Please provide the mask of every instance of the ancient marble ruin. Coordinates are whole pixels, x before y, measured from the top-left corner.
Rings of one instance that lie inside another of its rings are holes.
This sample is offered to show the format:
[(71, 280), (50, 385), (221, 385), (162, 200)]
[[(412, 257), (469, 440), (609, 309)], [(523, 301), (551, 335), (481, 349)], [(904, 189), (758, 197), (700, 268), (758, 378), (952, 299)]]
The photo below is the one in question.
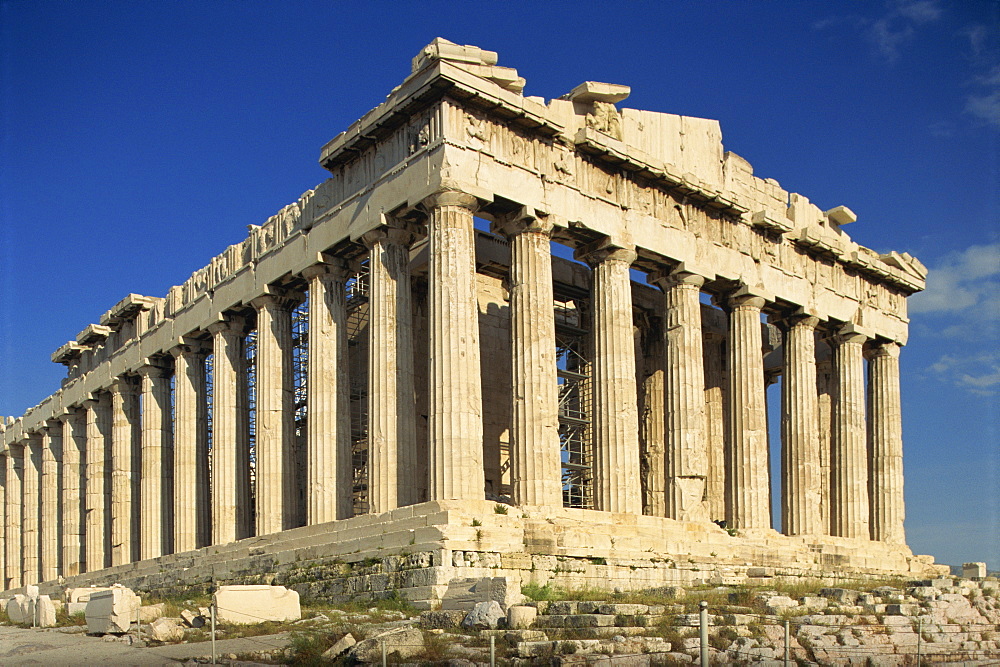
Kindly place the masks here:
[[(925, 266), (904, 252), (880, 254), (853, 242), (844, 230), (857, 218), (846, 205), (824, 210), (754, 173), (748, 160), (724, 149), (718, 121), (624, 108), (629, 86), (587, 81), (551, 100), (521, 94), (526, 81), (489, 51), (436, 39), (414, 58), (410, 75), (380, 104), (322, 148), (319, 162), (332, 174), (161, 297), (129, 294), (51, 356), (68, 370), (61, 388), (22, 416), (3, 420), (0, 490), (3, 589), (63, 580), (77, 586), (119, 582), (141, 589), (172, 582), (254, 583), (250, 575), (334, 562), (344, 581), (331, 596), (399, 589), (431, 605), (457, 576), (616, 587), (739, 579), (767, 572), (796, 576), (938, 572), (930, 557), (913, 555), (905, 543), (899, 357), (907, 338), (906, 297), (924, 287)], [(781, 489), (780, 522), (772, 526), (772, 487)], [(782, 452), (772, 474), (768, 438), (779, 438)], [(780, 401), (780, 423), (767, 420), (767, 401)]]

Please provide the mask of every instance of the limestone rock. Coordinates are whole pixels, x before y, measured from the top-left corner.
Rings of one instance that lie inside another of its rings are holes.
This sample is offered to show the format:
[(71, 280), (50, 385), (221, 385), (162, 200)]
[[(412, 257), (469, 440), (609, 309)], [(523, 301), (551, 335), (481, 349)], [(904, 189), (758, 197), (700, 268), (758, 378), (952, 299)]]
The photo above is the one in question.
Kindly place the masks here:
[(121, 633), (128, 632), (132, 621), (136, 619), (138, 610), (141, 605), (140, 599), (132, 590), (122, 587), (116, 587), (111, 589), (95, 593), (91, 595), (85, 611), (89, 634)]
[(298, 593), (281, 586), (251, 585), (232, 585), (220, 587), (213, 597), (217, 611), (217, 620), (223, 623), (240, 624), (250, 624), (268, 621), (281, 621), (300, 620), (301, 610)]
[(407, 626), (381, 633), (356, 644), (350, 651), (350, 655), (360, 662), (369, 663), (374, 663), (381, 660), (382, 643), (385, 643), (387, 657), (397, 653), (400, 660), (405, 660), (422, 652), (425, 648), (423, 634), (418, 628)]
[(499, 619), (506, 617), (499, 603), (494, 600), (478, 603), (469, 613), (462, 622), (462, 626), (468, 628), (496, 628)]
[(321, 655), (325, 659), (333, 659), (343, 653), (357, 644), (355, 639), (352, 634), (349, 633), (345, 635), (326, 651)]
[(190, 627), (195, 628), (199, 628), (205, 625), (205, 617), (186, 609), (181, 611), (180, 616), (181, 620)]
[(12, 624), (25, 624), (31, 622), (27, 607), (28, 597), (22, 594), (16, 594), (7, 601), (6, 610), (8, 618)]
[(530, 628), (534, 623), (537, 617), (537, 609), (534, 607), (519, 605), (514, 605), (507, 609), (507, 627), (511, 629), (523, 629)]
[(449, 584), (446, 592), (442, 599), (442, 610), (460, 610), (469, 611), (478, 603), (491, 600), (495, 600), (504, 608), (521, 603), (524, 599), (520, 591), (520, 582), (516, 579), (509, 577), (493, 577), (491, 578), (479, 578), (453, 579)]
[(139, 613), (140, 621), (144, 623), (149, 623), (165, 615), (165, 603), (159, 603), (154, 605), (145, 605), (140, 608)]
[(462, 622), (466, 616), (466, 612), (461, 610), (436, 610), (422, 612), (420, 616), (420, 626), (429, 629), (452, 629), (458, 627)]
[(160, 617), (153, 620), (149, 625), (149, 629), (150, 637), (154, 640), (164, 642), (179, 641), (183, 639), (184, 635), (184, 630), (180, 624), (176, 619)]
[(33, 621), (35, 627), (56, 627), (56, 609), (49, 595), (40, 595), (35, 601), (34, 606)]

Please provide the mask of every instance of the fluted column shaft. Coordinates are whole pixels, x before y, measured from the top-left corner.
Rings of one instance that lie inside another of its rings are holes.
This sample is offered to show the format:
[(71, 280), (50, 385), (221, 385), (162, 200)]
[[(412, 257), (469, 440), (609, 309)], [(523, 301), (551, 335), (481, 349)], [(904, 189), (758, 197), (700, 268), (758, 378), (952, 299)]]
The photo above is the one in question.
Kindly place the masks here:
[(905, 544), (904, 520), (905, 512), (903, 489), (903, 454), (899, 368), (900, 346), (892, 341), (875, 345), (870, 358), (869, 375), (869, 398), (870, 457), (871, 539), (896, 544)]
[(295, 526), (297, 504), (295, 444), (292, 323), (290, 318), (295, 301), (268, 293), (253, 300), (253, 305), (257, 308), (256, 407), (255, 449), (256, 455), (256, 535), (272, 534)]
[(135, 384), (131, 378), (119, 377), (111, 385), (112, 424), (111, 441), (111, 560), (112, 566), (133, 562), (137, 545), (135, 541), (138, 530), (134, 520), (136, 516), (133, 505), (138, 499), (133, 498), (133, 478), (137, 471), (133, 471), (135, 425), (137, 394)]
[(4, 452), (0, 451), (0, 585), (5, 591), (7, 588), (7, 557), (6, 534), (6, 519), (7, 507), (6, 503), (7, 467), (8, 456)]
[(171, 351), (175, 359), (173, 465), (174, 488), (173, 501), (173, 522), (174, 552), (183, 552), (206, 546), (210, 540), (210, 511), (208, 493), (208, 422), (206, 392), (205, 352), (198, 343), (175, 347)]
[(511, 241), (511, 262), (509, 282), (511, 326), (512, 377), (511, 483), (513, 500), (518, 505), (562, 506), (561, 459), (558, 414), (558, 392), (553, 289), (550, 244), (552, 223), (523, 210), (495, 226)]
[(22, 575), (24, 584), (35, 584), (39, 582), (39, 554), (40, 550), (39, 535), (40, 503), (41, 447), (41, 437), (35, 434), (27, 437), (22, 448), (23, 462), (22, 501), (23, 505), (22, 526)]
[(6, 561), (6, 590), (23, 586), (22, 533), (22, 497), (24, 466), (23, 444), (12, 444), (8, 449), (6, 460), (6, 512), (5, 533)]
[(346, 267), (338, 263), (313, 265), (302, 272), (309, 282), (309, 307), (307, 437), (307, 525), (352, 517), (353, 474), (350, 432), (350, 397), (346, 299)]
[(729, 446), (726, 470), (726, 521), (729, 528), (744, 529), (770, 528), (770, 484), (768, 466), (768, 445), (760, 312), (766, 301), (762, 298), (747, 294), (731, 298), (729, 316), (730, 330), (728, 356), (729, 361), (727, 435)]
[(726, 442), (726, 377), (724, 367), (724, 361), (726, 345), (724, 335), (716, 333), (704, 334), (703, 343), (705, 382), (706, 443), (708, 451), (708, 479), (706, 484), (710, 519), (714, 521), (724, 521), (726, 514), (725, 492)]
[(85, 502), (81, 492), (84, 488), (85, 469), (83, 463), (86, 443), (85, 422), (75, 410), (61, 416), (63, 449), (62, 468), (62, 510), (60, 530), (62, 539), (62, 555), (60, 575), (65, 576), (78, 575), (85, 571), (84, 564), (85, 560), (83, 533), (85, 522)]
[(595, 509), (619, 513), (642, 514), (639, 483), (638, 413), (631, 290), (630, 266), (637, 256), (633, 250), (613, 247), (589, 253), (584, 257), (592, 267), (592, 300), (594, 355), (593, 364), (594, 501)]
[(369, 248), (370, 290), (369, 303), (368, 407), (369, 477), (368, 484), (370, 512), (378, 513), (416, 502), (416, 435), (413, 363), (413, 345), (409, 246), (414, 236), (408, 229), (384, 227), (364, 235), (364, 242)]
[(60, 508), (59, 494), (60, 470), (62, 455), (62, 427), (58, 421), (48, 421), (43, 433), (41, 457), (41, 467), (40, 562), (40, 581), (52, 581), (58, 577), (60, 552), (59, 548)]
[(171, 553), (172, 513), (172, 471), (171, 467), (172, 427), (170, 396), (170, 370), (148, 364), (139, 370), (142, 377), (142, 415), (140, 502), (141, 511), (140, 534), (140, 554), (142, 559), (154, 558)]
[(474, 197), (460, 192), (441, 192), (423, 201), (428, 212), (429, 240), (429, 397), (429, 497), (433, 500), (458, 499), (483, 499), (484, 493), (482, 399), (478, 321), (478, 307), (473, 216), (477, 203)]
[(98, 398), (85, 401), (84, 406), (86, 410), (86, 483), (85, 487), (86, 509), (85, 534), (86, 568), (87, 573), (107, 567), (108, 557), (107, 546), (109, 542), (107, 461), (110, 431), (110, 402), (107, 394), (101, 394)]
[(821, 466), (817, 425), (819, 417), (815, 339), (815, 329), (819, 319), (813, 317), (794, 317), (787, 322), (784, 345), (784, 375), (782, 383), (782, 529), (786, 535), (813, 535), (826, 533), (821, 514)]
[(833, 361), (836, 383), (833, 408), (834, 415), (831, 457), (832, 480), (831, 489), (831, 518), (833, 535), (860, 539), (870, 539), (869, 519), (867, 434), (865, 416), (865, 389), (863, 345), (867, 337), (848, 327), (833, 338)]
[(244, 356), (244, 321), (240, 318), (232, 318), (208, 326), (213, 338), (212, 426), (212, 544), (229, 543), (250, 536), (250, 492), (246, 362)]
[(689, 521), (707, 521), (709, 517), (706, 490), (708, 474), (708, 455), (706, 435), (704, 360), (703, 356), (700, 291), (705, 278), (689, 273), (677, 273), (654, 279), (665, 292), (665, 351), (666, 357), (664, 381), (665, 412), (666, 494), (666, 517)]
[(665, 406), (664, 390), (665, 342), (661, 326), (652, 332), (652, 340), (647, 344), (645, 352), (648, 371), (642, 381), (642, 412), (640, 417), (641, 440), (645, 445), (644, 455), (645, 459), (646, 487), (645, 512), (650, 515), (662, 517), (666, 516), (666, 482), (667, 478), (665, 444)]

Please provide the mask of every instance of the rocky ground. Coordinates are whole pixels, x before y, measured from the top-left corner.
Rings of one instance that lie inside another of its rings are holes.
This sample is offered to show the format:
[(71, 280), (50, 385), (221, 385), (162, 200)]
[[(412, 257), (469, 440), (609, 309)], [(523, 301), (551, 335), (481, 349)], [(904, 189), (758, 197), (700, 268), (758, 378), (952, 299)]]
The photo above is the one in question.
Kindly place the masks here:
[[(467, 665), (490, 662), (491, 648), (498, 664), (622, 665), (635, 666), (698, 663), (698, 604), (708, 602), (710, 656), (713, 664), (781, 664), (787, 624), (789, 658), (799, 664), (844, 665), (916, 665), (918, 650), (923, 664), (1000, 665), (1000, 583), (993, 579), (979, 581), (945, 578), (926, 581), (873, 582), (836, 588), (799, 583), (725, 587), (696, 590), (665, 588), (635, 593), (566, 592), (546, 587), (528, 586), (526, 604), (503, 611), (496, 603), (479, 605), (475, 611), (416, 612), (399, 600), (331, 607), (306, 605), (301, 621), (219, 629), (217, 650), (222, 662), (233, 664), (326, 664), (381, 663), (384, 649), (387, 662)], [(0, 664), (170, 664), (209, 661), (211, 653), (207, 627), (192, 628), (180, 620), (182, 611), (190, 621), (200, 601), (164, 604), (167, 611), (176, 613), (181, 631), (170, 643), (151, 640), (152, 624), (145, 624), (140, 633), (87, 637), (80, 626), (35, 630), (0, 627)], [(529, 627), (507, 628), (507, 619)]]

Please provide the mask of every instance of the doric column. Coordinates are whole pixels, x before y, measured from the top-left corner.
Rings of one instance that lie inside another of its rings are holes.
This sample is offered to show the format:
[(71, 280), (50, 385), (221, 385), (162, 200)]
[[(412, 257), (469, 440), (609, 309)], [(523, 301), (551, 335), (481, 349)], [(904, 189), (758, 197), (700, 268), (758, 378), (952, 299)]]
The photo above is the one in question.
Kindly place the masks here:
[(662, 287), (665, 297), (665, 372), (664, 376), (666, 480), (666, 517), (690, 521), (707, 521), (709, 517), (706, 493), (708, 470), (708, 455), (705, 428), (705, 382), (702, 337), (700, 290), (706, 278), (684, 271), (651, 276), (650, 281)]
[(595, 509), (617, 513), (640, 514), (642, 510), (639, 484), (638, 417), (630, 270), (630, 266), (637, 256), (633, 249), (604, 244), (595, 249), (578, 251), (578, 256), (592, 266), (592, 300), (594, 355), (593, 364), (593, 429), (594, 464), (593, 468)]
[(726, 516), (725, 489), (726, 443), (726, 378), (723, 361), (726, 353), (726, 335), (719, 333), (704, 333), (703, 344), (705, 383), (706, 442), (708, 451), (708, 479), (706, 484), (709, 509), (709, 516), (712, 521), (724, 521)]
[(416, 434), (413, 366), (413, 346), (409, 247), (415, 237), (414, 229), (395, 224), (377, 229), (365, 234), (362, 240), (369, 249), (370, 289), (368, 305), (369, 311), (368, 400), (368, 487), (370, 512), (378, 513), (416, 502)]
[(509, 239), (511, 246), (511, 262), (509, 278), (512, 369), (512, 416), (510, 442), (512, 500), (519, 505), (562, 506), (561, 459), (558, 414), (558, 395), (553, 288), (550, 246), (553, 223), (525, 208), (494, 224), (494, 229)]
[(770, 485), (768, 465), (768, 445), (761, 326), (761, 312), (766, 300), (744, 287), (729, 299), (729, 363), (727, 436), (729, 445), (726, 470), (726, 523), (732, 529), (758, 529), (771, 527), (770, 507)]
[(7, 558), (6, 535), (6, 514), (7, 510), (6, 501), (7, 467), (8, 455), (1, 445), (0, 448), (0, 588), (7, 589)]
[(107, 566), (108, 546), (110, 540), (108, 520), (107, 485), (107, 464), (110, 429), (110, 402), (107, 394), (102, 393), (97, 397), (83, 402), (86, 413), (86, 466), (85, 503), (86, 510), (85, 535), (86, 571), (91, 572), (102, 569)]
[(32, 433), (23, 442), (22, 453), (23, 461), (22, 502), (22, 575), (24, 584), (37, 584), (39, 580), (39, 534), (40, 500), (41, 450), (41, 436)]
[(139, 370), (142, 380), (140, 511), (140, 556), (143, 560), (171, 553), (172, 511), (172, 435), (170, 370), (156, 365), (144, 365)]
[(854, 325), (846, 325), (832, 339), (834, 369), (836, 386), (833, 404), (833, 440), (831, 452), (832, 483), (831, 488), (832, 535), (861, 539), (870, 539), (869, 518), (867, 434), (865, 416), (865, 388), (863, 346), (868, 336)]
[(896, 544), (905, 544), (904, 521), (905, 513), (903, 489), (903, 455), (899, 369), (900, 345), (894, 342), (881, 342), (873, 346), (870, 357), (869, 374), (869, 399), (871, 529), (871, 539)]
[(85, 421), (77, 410), (71, 408), (65, 414), (61, 415), (63, 452), (62, 465), (62, 510), (60, 530), (62, 539), (62, 554), (60, 575), (66, 577), (80, 574), (85, 571), (85, 557), (83, 536), (85, 523), (85, 504), (83, 492), (85, 488), (85, 470), (84, 461), (86, 441)]
[(52, 581), (58, 578), (59, 572), (60, 545), (59, 541), (60, 519), (59, 485), (62, 454), (62, 427), (59, 421), (47, 421), (43, 434), (41, 457), (41, 470), (40, 559), (40, 581)]
[(822, 534), (830, 534), (832, 525), (831, 514), (831, 486), (832, 478), (830, 462), (831, 457), (833, 422), (833, 397), (835, 386), (831, 356), (825, 342), (817, 335), (817, 349), (821, 347), (826, 351), (825, 359), (820, 360), (818, 354), (817, 369), (818, 416), (818, 443), (820, 459), (820, 510)]
[(23, 586), (22, 536), (22, 500), (24, 461), (23, 445), (14, 443), (8, 447), (6, 458), (6, 512), (5, 533), (6, 561), (6, 590)]
[(212, 426), (212, 496), (211, 503), (213, 544), (226, 544), (250, 536), (249, 425), (247, 407), (247, 385), (244, 343), (244, 320), (238, 317), (230, 317), (225, 321), (213, 323), (208, 328), (213, 337)]
[(483, 499), (484, 493), (482, 399), (478, 320), (478, 307), (473, 216), (478, 202), (472, 195), (446, 190), (430, 197), (422, 203), (428, 213), (429, 241), (429, 396), (429, 497), (433, 500), (458, 499)]
[(784, 350), (784, 375), (782, 383), (782, 411), (781, 415), (782, 437), (782, 531), (788, 535), (815, 535), (828, 533), (822, 523), (821, 506), (820, 459), (818, 425), (819, 413), (816, 364), (815, 331), (818, 319), (810, 316), (801, 315), (788, 318), (782, 325), (785, 331)]
[(208, 422), (206, 390), (205, 358), (207, 350), (196, 340), (170, 349), (175, 361), (173, 460), (174, 491), (173, 498), (173, 549), (176, 553), (189, 551), (209, 544), (210, 511), (208, 493)]
[(258, 536), (275, 533), (295, 526), (297, 503), (293, 375), (293, 349), (291, 312), (296, 302), (275, 290), (253, 300), (252, 304), (257, 310), (256, 395), (256, 418), (255, 441), (256, 463), (256, 532)]
[(347, 268), (342, 261), (336, 260), (330, 263), (315, 264), (302, 272), (309, 283), (309, 312), (307, 418), (307, 524), (312, 525), (353, 516), (353, 486), (352, 452), (350, 434), (350, 397), (346, 299)]
[(666, 481), (665, 428), (664, 367), (666, 362), (664, 350), (665, 346), (662, 326), (658, 324), (648, 327), (649, 335), (644, 348), (645, 373), (639, 375), (642, 379), (640, 387), (640, 440), (645, 446), (643, 453), (643, 470), (646, 477), (645, 481), (646, 497), (644, 501), (644, 512), (650, 515), (662, 517), (666, 516)]
[(133, 476), (139, 471), (133, 471), (135, 425), (137, 394), (136, 384), (131, 377), (119, 376), (113, 381), (110, 388), (112, 409), (111, 452), (111, 562), (112, 566), (133, 562), (136, 544), (134, 539), (138, 532), (134, 522), (135, 513), (132, 506), (138, 499), (133, 498)]

